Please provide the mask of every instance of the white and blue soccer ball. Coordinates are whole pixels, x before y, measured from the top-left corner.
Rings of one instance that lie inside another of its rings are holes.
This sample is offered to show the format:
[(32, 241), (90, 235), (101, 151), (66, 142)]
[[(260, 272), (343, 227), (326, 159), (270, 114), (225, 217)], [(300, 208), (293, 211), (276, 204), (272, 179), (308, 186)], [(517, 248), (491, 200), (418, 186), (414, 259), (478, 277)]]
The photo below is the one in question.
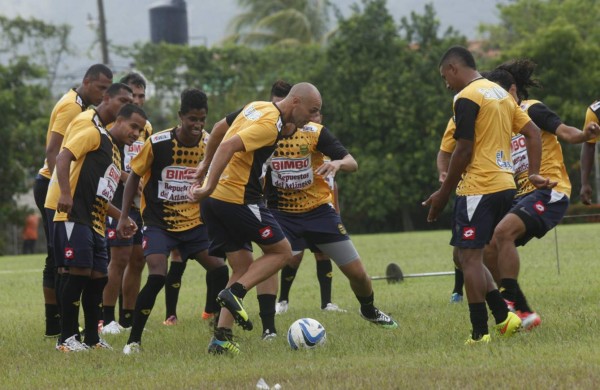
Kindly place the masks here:
[(287, 337), (289, 345), (293, 350), (304, 349), (311, 349), (324, 344), (326, 340), (326, 332), (321, 323), (311, 318), (301, 318), (291, 324), (288, 330)]

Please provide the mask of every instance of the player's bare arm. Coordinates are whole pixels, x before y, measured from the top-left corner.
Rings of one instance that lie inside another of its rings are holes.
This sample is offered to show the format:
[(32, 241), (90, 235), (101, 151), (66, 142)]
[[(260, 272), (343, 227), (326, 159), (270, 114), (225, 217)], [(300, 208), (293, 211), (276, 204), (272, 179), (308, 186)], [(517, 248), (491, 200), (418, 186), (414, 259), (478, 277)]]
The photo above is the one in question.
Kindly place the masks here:
[[(119, 237), (128, 238), (136, 231), (131, 232), (132, 228), (131, 222), (133, 222), (129, 216), (130, 208), (134, 198), (137, 193), (140, 180), (140, 176), (139, 176), (133, 172), (131, 172), (124, 187), (122, 205), (122, 209), (120, 213), (119, 221), (117, 227), (117, 234)], [(134, 222), (132, 226), (136, 226)]]
[(64, 148), (56, 157), (56, 167), (57, 179), (60, 190), (60, 194), (57, 206), (57, 211), (69, 214), (73, 205), (73, 200), (71, 192), (69, 177), (70, 175), (70, 168), (71, 162), (75, 160), (75, 157), (69, 149)]
[(339, 160), (335, 160), (324, 162), (321, 166), (316, 169), (315, 173), (323, 176), (327, 177), (331, 175), (335, 176), (338, 171), (350, 172), (354, 172), (358, 170), (358, 165), (356, 161), (351, 154), (347, 154), (345, 157)]

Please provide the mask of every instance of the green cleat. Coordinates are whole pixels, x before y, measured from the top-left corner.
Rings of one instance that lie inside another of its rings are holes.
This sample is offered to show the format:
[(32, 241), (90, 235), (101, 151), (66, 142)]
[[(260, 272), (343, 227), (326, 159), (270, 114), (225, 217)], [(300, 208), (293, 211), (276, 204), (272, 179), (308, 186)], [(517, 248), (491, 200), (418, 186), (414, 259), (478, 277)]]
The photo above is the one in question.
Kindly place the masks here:
[(522, 322), (518, 315), (514, 313), (509, 311), (506, 319), (502, 322), (496, 325), (494, 328), (498, 335), (505, 338), (513, 336), (516, 332), (520, 330)]
[(466, 345), (487, 344), (491, 342), (491, 337), (489, 334), (485, 334), (480, 338), (476, 340), (475, 340), (471, 337), (465, 341), (465, 345)]
[(249, 331), (253, 329), (253, 325), (249, 318), (247, 313), (242, 304), (242, 299), (234, 295), (229, 288), (223, 290), (218, 294), (217, 301), (221, 307), (225, 307), (228, 311), (229, 310), (234, 318), (235, 322), (239, 325), (245, 330)]

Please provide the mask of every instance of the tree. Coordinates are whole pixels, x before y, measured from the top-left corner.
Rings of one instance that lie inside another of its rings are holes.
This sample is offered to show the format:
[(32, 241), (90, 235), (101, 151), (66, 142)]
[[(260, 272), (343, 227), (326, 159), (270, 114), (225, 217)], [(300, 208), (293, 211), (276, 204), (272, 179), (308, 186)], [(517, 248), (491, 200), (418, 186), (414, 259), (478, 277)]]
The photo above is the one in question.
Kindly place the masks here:
[(322, 43), (327, 35), (329, 22), (329, 12), (332, 7), (329, 0), (238, 0), (238, 4), (247, 11), (234, 18), (230, 24), (230, 29), (233, 33), (225, 41), (259, 47), (275, 44), (281, 45)]

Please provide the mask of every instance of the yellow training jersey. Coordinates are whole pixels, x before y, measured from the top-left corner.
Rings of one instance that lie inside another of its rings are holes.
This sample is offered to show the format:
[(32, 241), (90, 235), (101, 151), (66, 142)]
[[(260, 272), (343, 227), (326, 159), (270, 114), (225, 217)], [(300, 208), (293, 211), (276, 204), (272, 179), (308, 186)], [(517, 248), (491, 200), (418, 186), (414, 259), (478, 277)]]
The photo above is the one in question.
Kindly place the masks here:
[(311, 122), (302, 128), (295, 131), (293, 135), (280, 139), (272, 156), (267, 163), (267, 171), (265, 177), (265, 192), (268, 203), (268, 207), (287, 212), (296, 213), (309, 211), (321, 205), (333, 202), (332, 189), (326, 178), (313, 172), (324, 163), (325, 154), (335, 161), (343, 158), (349, 153), (343, 146), (326, 128), (319, 124)]
[(456, 128), (453, 116), (449, 120), (441, 141), (440, 150), (449, 153), (453, 153), (456, 146), (456, 141), (454, 135)]
[(531, 119), (522, 111), (508, 92), (498, 85), (484, 78), (480, 78), (473, 81), (454, 97), (454, 115), (456, 123), (455, 139), (461, 138), (473, 141), (473, 154), (471, 160), (462, 176), (456, 191), (456, 195), (482, 195), (515, 188), (513, 177), (513, 166), (511, 158), (511, 137), (513, 132), (518, 133)]
[(224, 170), (211, 197), (220, 200), (236, 204), (255, 204), (263, 200), (263, 193), (260, 181), (263, 165), (273, 152), (283, 127), (282, 113), (274, 103), (268, 102), (252, 102), (244, 107), (240, 114), (236, 118), (227, 132), (223, 140), (225, 141), (236, 135), (240, 137), (244, 145), (245, 151), (235, 153)]
[(69, 179), (73, 204), (70, 214), (56, 212), (54, 221), (69, 221), (84, 224), (90, 226), (101, 236), (105, 236), (105, 223), (108, 207), (113, 197), (120, 179), (120, 164), (121, 156), (118, 148), (111, 136), (102, 126), (89, 126), (73, 136), (63, 147), (73, 152), (75, 159), (71, 164)]
[[(585, 121), (584, 125), (584, 129), (591, 122), (599, 123), (600, 125), (600, 101), (596, 101), (588, 107), (586, 111)], [(591, 143), (597, 143), (598, 139), (596, 137), (595, 139), (589, 140), (586, 142)]]
[(170, 231), (177, 232), (188, 230), (201, 224), (200, 215), (200, 207), (198, 202), (189, 202), (187, 196), (189, 188), (193, 182), (193, 174), (198, 164), (204, 157), (208, 133), (203, 131), (196, 144), (190, 145), (185, 145), (178, 140), (175, 128), (155, 133), (144, 143), (140, 151), (130, 162), (131, 171), (143, 178), (143, 188), (141, 204), (142, 218), (145, 226), (153, 226)]
[[(540, 170), (540, 175), (558, 183), (554, 190), (570, 196), (571, 190), (571, 185), (566, 168), (564, 164), (562, 150), (561, 146), (556, 135), (556, 130), (562, 123), (559, 117), (540, 101), (534, 100), (526, 100), (521, 102), (521, 108), (541, 130), (542, 148), (542, 152)], [(517, 196), (521, 196), (531, 192), (536, 189), (528, 179), (528, 165), (527, 150), (525, 144), (525, 137), (519, 134), (513, 136), (511, 145), (513, 157), (515, 180), (517, 183)]]
[[(52, 132), (65, 136), (64, 135), (68, 126), (75, 117), (87, 108), (87, 106), (80, 95), (73, 88), (64, 94), (54, 107), (51, 114), (46, 139), (46, 146), (48, 145)], [(44, 160), (44, 166), (39, 170), (39, 174), (49, 179), (52, 177), (48, 167), (47, 160)]]

